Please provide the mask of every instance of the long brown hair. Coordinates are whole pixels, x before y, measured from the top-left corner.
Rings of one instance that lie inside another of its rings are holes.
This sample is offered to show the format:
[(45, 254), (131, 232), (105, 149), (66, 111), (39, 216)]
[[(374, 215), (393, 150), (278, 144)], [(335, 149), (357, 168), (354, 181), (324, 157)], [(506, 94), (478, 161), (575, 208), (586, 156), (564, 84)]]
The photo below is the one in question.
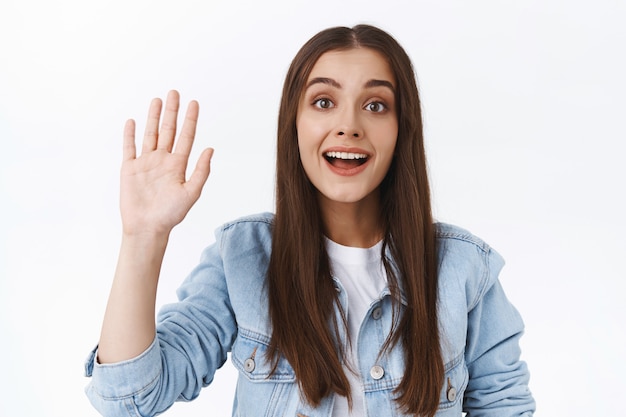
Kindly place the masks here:
[[(444, 376), (444, 370), (439, 341), (437, 306), (437, 268), (435, 235), (430, 203), (430, 195), (423, 141), (421, 107), (412, 64), (402, 47), (386, 32), (368, 25), (359, 25), (352, 28), (338, 27), (322, 31), (309, 40), (300, 50), (292, 62), (285, 80), (280, 108), (277, 134), (276, 213), (273, 226), (272, 251), (268, 270), (269, 308), (273, 331), (268, 354), (275, 364), (279, 355), (283, 355), (293, 367), (301, 390), (311, 404), (318, 406), (323, 397), (335, 392), (351, 400), (349, 383), (342, 366), (344, 347), (339, 342), (339, 330), (346, 322), (340, 310), (337, 294), (331, 277), (330, 264), (325, 248), (322, 221), (316, 190), (307, 177), (300, 160), (296, 127), (297, 108), (304, 86), (313, 67), (321, 55), (328, 51), (370, 47), (385, 56), (396, 78), (396, 103), (398, 122), (398, 138), (392, 163), (380, 187), (383, 229), (384, 233), (382, 254), (394, 307), (394, 326), (380, 354), (401, 342), (405, 358), (405, 373), (396, 391), (398, 404), (402, 410), (410, 414), (433, 416), (437, 409)], [(401, 291), (407, 303), (403, 312), (400, 308)]]

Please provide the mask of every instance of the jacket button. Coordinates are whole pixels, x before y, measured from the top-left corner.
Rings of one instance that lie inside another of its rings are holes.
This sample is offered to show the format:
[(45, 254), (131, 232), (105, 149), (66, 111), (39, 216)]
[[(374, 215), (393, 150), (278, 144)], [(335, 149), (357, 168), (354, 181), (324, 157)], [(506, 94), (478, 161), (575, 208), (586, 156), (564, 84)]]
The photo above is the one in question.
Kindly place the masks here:
[(455, 388), (453, 387), (449, 387), (447, 391), (447, 400), (450, 402), (454, 402), (456, 398), (457, 392)]
[(376, 365), (372, 367), (370, 371), (370, 376), (375, 380), (380, 380), (384, 375), (384, 369), (380, 366), (378, 365)]
[(254, 359), (250, 358), (249, 358), (245, 360), (244, 364), (244, 368), (246, 372), (250, 373), (254, 371), (255, 367), (255, 363)]
[(382, 308), (380, 307), (376, 307), (372, 312), (372, 318), (375, 320), (379, 320), (382, 316)]

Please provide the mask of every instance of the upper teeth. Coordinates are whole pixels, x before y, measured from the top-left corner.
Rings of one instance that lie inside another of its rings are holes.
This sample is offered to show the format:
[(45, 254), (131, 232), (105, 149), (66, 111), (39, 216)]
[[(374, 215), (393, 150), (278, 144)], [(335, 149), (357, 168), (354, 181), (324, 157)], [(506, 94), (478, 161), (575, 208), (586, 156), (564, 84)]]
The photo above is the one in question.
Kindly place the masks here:
[(335, 152), (331, 151), (326, 153), (327, 156), (332, 158), (347, 159), (360, 159), (367, 158), (367, 155), (365, 154), (346, 152)]

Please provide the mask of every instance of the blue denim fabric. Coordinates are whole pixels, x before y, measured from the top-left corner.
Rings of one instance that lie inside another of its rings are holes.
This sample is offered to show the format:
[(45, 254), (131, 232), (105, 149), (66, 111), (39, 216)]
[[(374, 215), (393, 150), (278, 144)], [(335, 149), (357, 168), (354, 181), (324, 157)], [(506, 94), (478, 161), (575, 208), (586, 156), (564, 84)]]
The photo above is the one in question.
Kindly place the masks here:
[[(86, 375), (93, 377), (85, 390), (93, 405), (105, 416), (151, 416), (163, 412), (177, 400), (192, 400), (213, 380), (214, 372), (226, 362), (228, 352), (239, 374), (232, 416), (325, 416), (332, 416), (333, 396), (324, 399), (319, 407), (313, 408), (302, 400), (292, 367), (283, 358), (273, 374), (265, 355), (271, 334), (268, 311), (265, 275), (271, 248), (272, 214), (261, 214), (240, 219), (225, 225), (216, 232), (216, 242), (203, 252), (200, 263), (187, 278), (177, 292), (180, 302), (164, 306), (158, 314), (157, 336), (151, 346), (137, 358), (114, 364), (97, 364), (95, 349), (86, 362)], [(523, 331), (523, 323), (519, 314), (507, 299), (497, 278), (504, 260), (485, 243), (460, 228), (437, 223), (439, 263), (439, 316), (446, 376), (437, 417), (461, 416), (463, 410), (470, 416), (500, 417), (533, 415), (535, 404), (528, 387), (529, 374), (525, 363), (520, 360), (519, 339)], [(365, 408), (370, 416), (403, 416), (396, 408), (393, 391), (403, 376), (404, 360), (400, 346), (379, 358), (379, 351), (392, 325), (392, 306), (389, 291), (385, 289), (364, 319), (358, 338), (358, 364), (365, 394)], [(346, 305), (345, 293), (340, 284), (336, 282), (342, 307)], [(371, 372), (375, 365), (381, 373)]]

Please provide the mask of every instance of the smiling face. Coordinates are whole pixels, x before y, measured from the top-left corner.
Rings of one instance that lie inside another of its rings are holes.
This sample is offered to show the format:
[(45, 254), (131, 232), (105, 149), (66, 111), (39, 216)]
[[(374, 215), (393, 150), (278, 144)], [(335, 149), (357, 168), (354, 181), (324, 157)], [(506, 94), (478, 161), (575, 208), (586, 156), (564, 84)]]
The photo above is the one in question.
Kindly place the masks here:
[(301, 162), (308, 177), (318, 191), (322, 210), (330, 204), (378, 204), (378, 188), (388, 170), (392, 160), (398, 133), (398, 125), (395, 98), (395, 77), (384, 56), (374, 50), (366, 48), (347, 49), (325, 52), (315, 64), (307, 80), (299, 102), (296, 124)]

